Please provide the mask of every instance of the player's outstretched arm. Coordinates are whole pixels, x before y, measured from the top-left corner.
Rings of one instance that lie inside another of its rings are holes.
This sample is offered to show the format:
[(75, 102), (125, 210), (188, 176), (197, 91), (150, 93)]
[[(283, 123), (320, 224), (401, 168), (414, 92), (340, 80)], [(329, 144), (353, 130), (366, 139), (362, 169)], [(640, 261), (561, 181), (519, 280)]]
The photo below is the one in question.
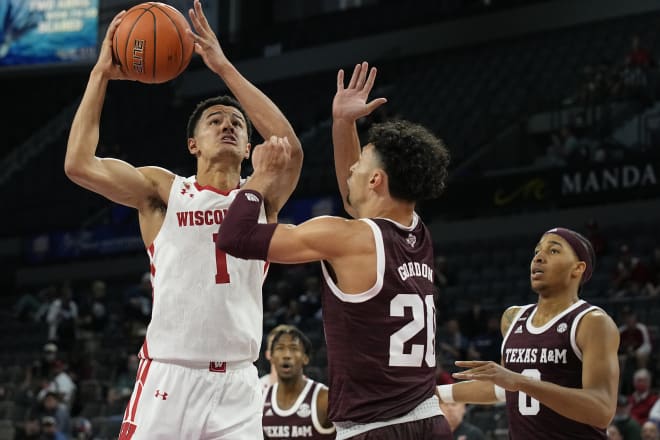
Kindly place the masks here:
[(242, 106), (257, 130), (265, 141), (275, 135), (280, 138), (287, 137), (292, 147), (291, 158), (287, 167), (280, 172), (279, 181), (263, 194), (267, 201), (266, 205), (268, 217), (274, 219), (297, 185), (301, 170), (303, 157), (301, 144), (292, 126), (284, 115), (271, 99), (244, 77), (227, 58), (222, 49), (217, 36), (208, 23), (199, 0), (195, 0), (193, 8), (188, 12), (195, 32), (190, 31), (195, 41), (195, 52), (201, 56), (208, 67), (222, 78), (226, 85)]
[(584, 316), (579, 325), (575, 341), (582, 352), (583, 371), (581, 388), (568, 388), (513, 372), (493, 362), (473, 361), (460, 361), (455, 364), (469, 369), (460, 373), (454, 373), (454, 377), (461, 379), (489, 381), (507, 390), (523, 392), (558, 413), (575, 421), (602, 428), (606, 428), (614, 416), (618, 386), (619, 368), (617, 354), (619, 339), (618, 329), (610, 317), (600, 311), (594, 311)]
[(158, 168), (145, 168), (141, 171), (121, 160), (100, 158), (95, 155), (99, 140), (100, 119), (108, 83), (112, 79), (125, 79), (124, 75), (112, 59), (112, 38), (124, 15), (123, 11), (116, 15), (109, 26), (101, 46), (99, 57), (90, 75), (87, 86), (78, 109), (74, 117), (68, 139), (65, 161), (65, 172), (70, 179), (81, 186), (98, 193), (115, 202), (131, 207), (140, 209), (150, 198), (159, 197), (166, 199), (172, 177), (171, 173)]
[(357, 213), (347, 202), (348, 187), (347, 182), (351, 166), (359, 159), (361, 147), (355, 122), (362, 117), (369, 115), (375, 109), (386, 102), (386, 98), (379, 98), (366, 102), (374, 84), (377, 71), (373, 66), (370, 71), (367, 61), (356, 65), (348, 85), (344, 85), (344, 71), (339, 69), (337, 77), (337, 91), (333, 100), (332, 113), (333, 117), (332, 134), (336, 177), (346, 212), (355, 218)]

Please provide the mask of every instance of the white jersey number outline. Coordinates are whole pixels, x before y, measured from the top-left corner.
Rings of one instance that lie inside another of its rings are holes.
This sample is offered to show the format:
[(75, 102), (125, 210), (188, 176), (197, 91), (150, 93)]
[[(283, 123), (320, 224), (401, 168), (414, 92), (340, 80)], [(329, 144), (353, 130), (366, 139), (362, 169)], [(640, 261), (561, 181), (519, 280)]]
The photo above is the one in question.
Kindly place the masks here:
[[(537, 415), (540, 411), (540, 402), (536, 399), (530, 397), (525, 393), (519, 391), (518, 400), (518, 407), (520, 414), (526, 416), (530, 416)], [(526, 376), (537, 380), (541, 380), (541, 372), (537, 369), (525, 369), (520, 373)]]
[[(412, 320), (400, 329), (390, 336), (389, 359), (389, 366), (404, 367), (421, 367), (424, 361), (428, 367), (435, 367), (436, 363), (435, 354), (435, 306), (432, 295), (426, 295), (423, 301), (418, 294), (399, 294), (390, 301), (390, 317), (403, 317), (406, 306), (412, 310)], [(413, 344), (409, 353), (404, 353), (404, 344), (425, 329), (426, 327), (426, 348), (421, 344)]]

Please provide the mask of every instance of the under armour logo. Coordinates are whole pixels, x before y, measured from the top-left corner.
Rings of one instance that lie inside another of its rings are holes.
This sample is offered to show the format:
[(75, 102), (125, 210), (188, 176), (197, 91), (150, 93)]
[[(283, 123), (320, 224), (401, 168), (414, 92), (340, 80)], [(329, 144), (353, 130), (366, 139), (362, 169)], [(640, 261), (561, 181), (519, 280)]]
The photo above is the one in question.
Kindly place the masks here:
[(557, 332), (561, 334), (562, 333), (563, 333), (568, 329), (568, 325), (565, 323), (560, 323), (557, 328)]
[(257, 203), (260, 201), (259, 198), (259, 197), (252, 193), (245, 193), (245, 195), (248, 201)]
[(519, 333), (523, 333), (523, 331), (522, 326), (519, 326), (515, 331), (514, 333), (519, 334)]
[(272, 416), (274, 415), (272, 409), (268, 409), (265, 414), (267, 416)]
[(162, 392), (161, 394), (160, 390), (157, 389), (155, 394), (154, 396), (155, 398), (159, 398), (159, 396), (162, 400), (166, 400), (168, 396), (168, 393), (166, 392)]

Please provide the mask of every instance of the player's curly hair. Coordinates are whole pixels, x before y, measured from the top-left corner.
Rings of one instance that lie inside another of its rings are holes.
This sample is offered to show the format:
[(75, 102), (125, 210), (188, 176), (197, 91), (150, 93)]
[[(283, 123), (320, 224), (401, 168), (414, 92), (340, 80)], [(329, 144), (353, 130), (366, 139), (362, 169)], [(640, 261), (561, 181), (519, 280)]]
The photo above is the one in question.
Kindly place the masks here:
[(234, 107), (240, 111), (245, 119), (248, 138), (248, 142), (251, 138), (253, 128), (252, 124), (245, 111), (238, 101), (230, 95), (222, 95), (222, 96), (212, 97), (199, 102), (190, 116), (187, 125), (187, 138), (193, 137), (195, 128), (203, 112), (208, 108), (215, 105), (221, 105)]
[(388, 176), (390, 195), (394, 198), (412, 202), (439, 197), (444, 190), (450, 159), (450, 154), (443, 142), (426, 128), (420, 125), (404, 120), (397, 120), (372, 125), (368, 133), (368, 142), (373, 144)]

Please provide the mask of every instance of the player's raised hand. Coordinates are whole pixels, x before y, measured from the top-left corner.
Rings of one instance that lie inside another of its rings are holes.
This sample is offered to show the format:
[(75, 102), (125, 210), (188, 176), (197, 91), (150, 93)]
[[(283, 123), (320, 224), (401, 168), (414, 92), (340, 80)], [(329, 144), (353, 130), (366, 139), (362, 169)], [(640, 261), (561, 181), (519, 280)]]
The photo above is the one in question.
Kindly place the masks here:
[(201, 56), (207, 66), (213, 71), (217, 73), (220, 68), (228, 63), (228, 61), (221, 47), (217, 36), (206, 19), (200, 0), (195, 0), (193, 6), (189, 11), (189, 15), (194, 31), (190, 30), (187, 31), (193, 38), (195, 42), (194, 47), (195, 52)]
[(113, 58), (113, 38), (117, 29), (122, 21), (126, 11), (122, 10), (115, 16), (109, 25), (100, 47), (98, 59), (94, 67), (95, 71), (100, 72), (108, 79), (130, 79), (121, 69), (120, 64)]
[(508, 369), (497, 363), (490, 361), (456, 361), (454, 365), (468, 369), (464, 371), (453, 373), (452, 377), (462, 380), (468, 380), (489, 381), (509, 391), (518, 391), (520, 387), (520, 380), (525, 377)]
[(271, 136), (268, 140), (256, 146), (253, 151), (252, 158), (252, 163), (254, 170), (254, 175), (276, 175), (287, 167), (291, 159), (291, 154), (292, 148), (287, 137), (281, 137)]
[(343, 119), (344, 120), (354, 121), (360, 118), (368, 115), (378, 107), (387, 102), (387, 98), (377, 98), (367, 103), (367, 101), (374, 84), (377, 72), (375, 66), (370, 69), (366, 61), (355, 66), (352, 76), (347, 87), (344, 83), (344, 73), (343, 68), (339, 70), (337, 76), (337, 91), (333, 100), (333, 104), (332, 113), (335, 120)]

